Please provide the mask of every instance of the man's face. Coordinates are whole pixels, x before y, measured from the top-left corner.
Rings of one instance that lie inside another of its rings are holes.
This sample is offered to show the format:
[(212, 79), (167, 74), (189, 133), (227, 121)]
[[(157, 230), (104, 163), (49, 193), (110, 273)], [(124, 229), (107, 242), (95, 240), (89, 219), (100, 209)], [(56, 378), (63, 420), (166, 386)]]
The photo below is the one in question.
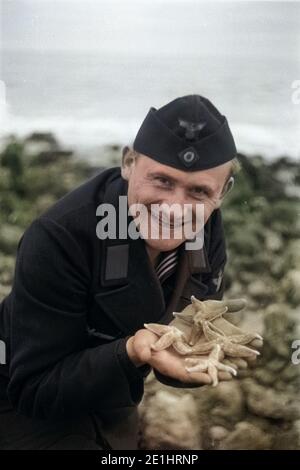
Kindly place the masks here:
[[(168, 251), (176, 248), (191, 237), (187, 236), (188, 230), (183, 229), (183, 221), (195, 232), (204, 225), (217, 205), (225, 183), (228, 178), (231, 167), (231, 161), (219, 166), (208, 170), (189, 172), (182, 171), (160, 163), (144, 155), (140, 155), (138, 159), (131, 165), (126, 177), (128, 181), (128, 205), (141, 204), (147, 208), (147, 223), (143, 217), (143, 222), (138, 224), (146, 244), (157, 251)], [(163, 235), (162, 228), (168, 222), (169, 235), (167, 238)], [(199, 213), (196, 205), (203, 207), (203, 219), (199, 222)], [(164, 211), (157, 213), (155, 207), (163, 204)], [(170, 207), (175, 203), (174, 210)], [(198, 213), (198, 221), (195, 214)], [(156, 236), (152, 237), (154, 232)]]

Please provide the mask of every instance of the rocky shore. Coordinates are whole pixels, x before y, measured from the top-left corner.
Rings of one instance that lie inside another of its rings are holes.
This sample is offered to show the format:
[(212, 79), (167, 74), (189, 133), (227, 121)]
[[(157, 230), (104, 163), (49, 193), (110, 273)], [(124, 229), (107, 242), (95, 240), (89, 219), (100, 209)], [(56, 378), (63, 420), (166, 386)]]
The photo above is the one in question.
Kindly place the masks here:
[[(248, 301), (248, 307), (239, 319), (233, 316), (230, 320), (264, 335), (265, 342), (261, 357), (253, 367), (240, 371), (237, 379), (219, 384), (216, 388), (207, 386), (196, 389), (176, 389), (162, 385), (151, 375), (147, 378), (145, 395), (141, 407), (141, 447), (148, 449), (300, 449), (300, 365), (292, 362), (292, 343), (300, 337), (300, 164), (285, 157), (270, 162), (259, 156), (248, 157), (240, 155), (242, 170), (237, 176), (235, 188), (224, 203), (223, 215), (227, 240), (228, 260), (226, 275), (226, 298), (246, 297)], [(67, 149), (63, 149), (52, 134), (41, 134), (35, 133), (22, 140), (9, 137), (0, 155), (0, 300), (9, 293), (12, 282), (17, 244), (23, 232), (30, 222), (66, 193), (99, 171), (102, 159), (99, 154), (99, 166), (89, 164)], [(119, 163), (121, 156), (121, 147), (115, 145), (103, 149), (107, 161), (114, 165)]]

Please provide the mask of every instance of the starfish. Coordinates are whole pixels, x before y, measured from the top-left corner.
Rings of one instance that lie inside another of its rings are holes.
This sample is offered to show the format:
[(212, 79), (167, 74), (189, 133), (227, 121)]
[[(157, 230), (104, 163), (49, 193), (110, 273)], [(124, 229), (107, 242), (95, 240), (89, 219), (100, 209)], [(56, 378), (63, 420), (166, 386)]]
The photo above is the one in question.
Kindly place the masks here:
[(185, 322), (192, 326), (192, 327), (188, 343), (192, 346), (200, 339), (203, 329), (201, 324), (205, 321), (212, 321), (227, 312), (228, 307), (221, 302), (210, 300), (204, 302), (200, 301), (193, 296), (191, 296), (193, 311), (188, 313), (184, 311), (180, 313), (174, 311), (173, 316), (176, 318), (180, 318)]
[(223, 332), (208, 321), (202, 322), (203, 332), (207, 342), (203, 343), (199, 343), (191, 347), (189, 354), (191, 355), (198, 354), (203, 354), (213, 349), (215, 344), (219, 344), (224, 352), (227, 356), (240, 357), (248, 357), (253, 355), (260, 355), (259, 351), (253, 349), (245, 346), (256, 338), (261, 339), (260, 335), (253, 333), (245, 333), (226, 336)]
[(221, 347), (219, 344), (215, 344), (207, 359), (199, 358), (186, 358), (185, 361), (187, 365), (186, 370), (189, 372), (207, 372), (212, 380), (212, 385), (215, 386), (218, 384), (218, 370), (228, 372), (235, 376), (237, 375), (237, 371), (235, 369), (220, 362), (221, 351)]
[(189, 346), (186, 339), (185, 335), (181, 330), (174, 326), (163, 325), (159, 324), (152, 323), (148, 324), (144, 324), (144, 327), (150, 331), (160, 336), (159, 340), (150, 347), (156, 351), (160, 351), (167, 348), (172, 345), (173, 347), (179, 354), (184, 355), (189, 354), (191, 348)]
[(165, 325), (152, 323), (144, 325), (144, 327), (161, 337), (156, 343), (152, 345), (152, 349), (157, 351), (165, 349), (172, 345), (177, 352), (182, 355), (195, 355), (206, 354), (210, 352), (216, 344), (220, 344), (226, 354), (236, 357), (247, 357), (254, 354), (258, 355), (259, 352), (245, 346), (255, 339), (263, 339), (260, 335), (253, 333), (246, 333), (226, 335), (223, 331), (215, 326), (212, 322), (215, 319), (221, 317), (224, 313), (228, 311), (232, 312), (241, 310), (245, 305), (245, 300), (241, 299), (226, 301), (207, 300), (202, 302), (192, 296), (191, 298), (192, 304), (188, 306), (180, 313), (174, 312), (175, 319), (169, 325)]
[(246, 303), (245, 299), (240, 299), (225, 301), (219, 301), (213, 300), (201, 301), (192, 296), (191, 298), (194, 314), (188, 307), (181, 312), (182, 313), (174, 312), (173, 314), (175, 318), (179, 318), (185, 322), (192, 326), (192, 327), (188, 343), (192, 346), (195, 345), (202, 335), (203, 329), (203, 322), (207, 321), (211, 322), (216, 319), (222, 317), (223, 314), (227, 312), (236, 312), (241, 310), (245, 307)]
[[(247, 357), (261, 354), (257, 351), (245, 345), (250, 343), (255, 339), (262, 340), (261, 336), (255, 333), (244, 332), (223, 318), (222, 315), (227, 312), (235, 312), (239, 311), (245, 307), (246, 301), (242, 299), (223, 301), (217, 301), (213, 300), (201, 301), (192, 296), (191, 303), (181, 312), (174, 312), (174, 320), (168, 325), (152, 323), (143, 325), (148, 329), (160, 337), (151, 347), (154, 351), (160, 351), (171, 346), (182, 356), (186, 356), (185, 360), (187, 365), (186, 370), (190, 372), (203, 371), (207, 371), (211, 378), (214, 386), (218, 383), (218, 370), (226, 371), (236, 376), (236, 371), (231, 367), (224, 364), (220, 361), (221, 351), (228, 356), (239, 358)], [(207, 358), (198, 356), (208, 355)], [(215, 319), (217, 324), (214, 324)]]

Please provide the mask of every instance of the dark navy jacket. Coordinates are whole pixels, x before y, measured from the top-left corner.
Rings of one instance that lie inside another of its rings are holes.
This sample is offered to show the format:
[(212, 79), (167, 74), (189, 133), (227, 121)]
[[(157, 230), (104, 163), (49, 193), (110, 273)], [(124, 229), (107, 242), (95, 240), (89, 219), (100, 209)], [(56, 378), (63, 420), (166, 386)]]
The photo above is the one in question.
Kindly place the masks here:
[(223, 293), (223, 281), (216, 293), (216, 281), (226, 262), (224, 238), (220, 210), (214, 211), (205, 227), (205, 248), (198, 251), (186, 251), (182, 245), (176, 274), (170, 277), (163, 289), (158, 280), (148, 257), (143, 240), (100, 240), (96, 235), (96, 226), (99, 221), (95, 211), (101, 202), (111, 203), (117, 208), (119, 195), (127, 195), (127, 183), (120, 177), (120, 168), (111, 168), (100, 173), (62, 198), (27, 228), (19, 243), (12, 292), (2, 302), (0, 310), (0, 339), (5, 340), (7, 347), (7, 365), (0, 365), (0, 388), (2, 397), (6, 396), (19, 412), (36, 418), (52, 418), (102, 412), (136, 406), (142, 398), (144, 376), (148, 372), (147, 367), (136, 368), (128, 358), (125, 347), (126, 339), (148, 322), (168, 323), (172, 318), (172, 311), (181, 309), (189, 303), (192, 294), (201, 299), (211, 298), (220, 299)]

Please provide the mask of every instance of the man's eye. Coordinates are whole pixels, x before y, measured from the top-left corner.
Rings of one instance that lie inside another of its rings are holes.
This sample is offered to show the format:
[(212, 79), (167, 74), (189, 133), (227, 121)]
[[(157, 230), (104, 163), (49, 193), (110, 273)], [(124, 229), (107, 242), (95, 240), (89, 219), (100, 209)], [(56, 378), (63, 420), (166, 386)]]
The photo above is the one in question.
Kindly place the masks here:
[(201, 188), (195, 188), (191, 191), (193, 192), (197, 195), (204, 196), (208, 196), (208, 192), (205, 190)]
[(162, 177), (157, 177), (156, 176), (155, 181), (165, 186), (168, 185), (168, 186), (170, 185), (170, 181), (166, 178)]

